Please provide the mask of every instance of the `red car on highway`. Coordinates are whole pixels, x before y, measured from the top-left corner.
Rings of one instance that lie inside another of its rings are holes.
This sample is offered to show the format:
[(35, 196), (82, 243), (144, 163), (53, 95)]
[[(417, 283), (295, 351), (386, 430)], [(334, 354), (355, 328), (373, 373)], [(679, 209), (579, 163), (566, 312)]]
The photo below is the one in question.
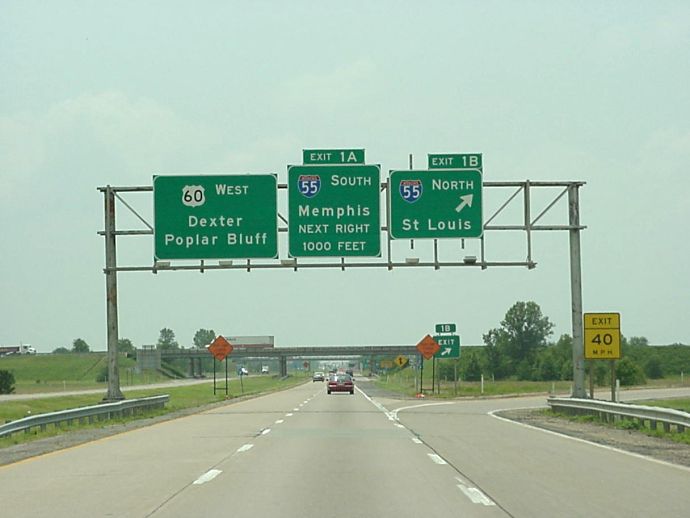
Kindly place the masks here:
[(330, 376), (328, 382), (327, 389), (327, 393), (330, 394), (333, 392), (349, 392), (351, 395), (354, 394), (354, 384), (353, 379), (350, 375), (346, 374), (342, 374), (338, 373)]

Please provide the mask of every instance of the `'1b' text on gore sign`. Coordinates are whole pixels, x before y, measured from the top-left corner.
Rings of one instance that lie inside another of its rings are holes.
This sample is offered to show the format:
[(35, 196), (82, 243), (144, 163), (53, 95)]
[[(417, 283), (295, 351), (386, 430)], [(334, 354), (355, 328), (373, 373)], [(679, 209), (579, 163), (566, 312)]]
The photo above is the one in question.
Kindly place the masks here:
[(375, 257), (380, 255), (380, 168), (375, 165), (305, 165), (288, 167), (288, 208), (289, 218), (288, 231), (289, 253), (290, 257), (345, 257), (350, 256)]
[(277, 180), (275, 175), (269, 174), (239, 175), (156, 176), (153, 181), (154, 199), (154, 225), (155, 259), (198, 259), (277, 258)]

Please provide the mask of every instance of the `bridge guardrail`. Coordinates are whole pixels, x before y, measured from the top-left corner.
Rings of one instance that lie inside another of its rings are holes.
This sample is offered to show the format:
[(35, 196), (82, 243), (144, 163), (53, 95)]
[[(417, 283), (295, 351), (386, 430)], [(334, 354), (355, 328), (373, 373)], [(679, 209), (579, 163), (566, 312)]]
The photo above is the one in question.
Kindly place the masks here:
[(563, 411), (570, 413), (581, 413), (598, 415), (602, 419), (608, 422), (622, 418), (636, 419), (643, 425), (648, 420), (651, 429), (656, 430), (658, 423), (662, 423), (664, 430), (669, 433), (673, 425), (680, 434), (690, 427), (690, 414), (678, 410), (659, 407), (618, 403), (600, 400), (572, 398), (563, 398), (551, 397), (546, 401), (552, 410)]
[(75, 420), (93, 422), (95, 417), (110, 419), (114, 416), (121, 416), (132, 415), (138, 411), (156, 408), (163, 408), (165, 403), (169, 402), (169, 395), (164, 395), (121, 401), (46, 413), (19, 419), (0, 425), (0, 438), (21, 431), (28, 432), (31, 428), (40, 427), (42, 431), (46, 430), (48, 424), (58, 425), (63, 422), (71, 423)]

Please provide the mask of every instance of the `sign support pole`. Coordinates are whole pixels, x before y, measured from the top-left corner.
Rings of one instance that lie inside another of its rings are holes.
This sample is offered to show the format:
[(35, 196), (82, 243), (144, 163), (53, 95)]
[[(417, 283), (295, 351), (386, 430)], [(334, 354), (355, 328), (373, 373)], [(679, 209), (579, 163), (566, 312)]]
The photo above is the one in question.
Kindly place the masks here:
[(436, 360), (435, 355), (432, 359), (432, 394), (436, 393), (435, 392), (435, 388), (436, 368)]
[(108, 185), (104, 192), (105, 202), (105, 227), (106, 283), (107, 329), (108, 388), (104, 401), (117, 401), (125, 399), (120, 389), (120, 384), (118, 364), (118, 316), (117, 293), (117, 278), (115, 207), (115, 190)]
[(213, 375), (213, 394), (216, 395), (216, 360), (214, 357), (213, 362), (213, 368), (214, 366)]
[(579, 398), (586, 398), (585, 381), (585, 375), (583, 327), (582, 296), (581, 261), (580, 240), (579, 197), (578, 184), (568, 185), (569, 223), (570, 270), (571, 284), (571, 315), (573, 335), (573, 390), (572, 397)]
[(420, 384), (419, 393), (422, 394), (423, 394), (423, 374), (424, 364), (424, 360), (423, 356), (421, 356), (421, 360), (420, 379)]

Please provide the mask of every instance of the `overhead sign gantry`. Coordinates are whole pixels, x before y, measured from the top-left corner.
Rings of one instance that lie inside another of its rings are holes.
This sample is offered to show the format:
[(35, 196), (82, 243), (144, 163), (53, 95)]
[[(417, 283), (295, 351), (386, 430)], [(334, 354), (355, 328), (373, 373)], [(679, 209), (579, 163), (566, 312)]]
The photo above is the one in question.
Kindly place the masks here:
[[(109, 380), (107, 400), (122, 399), (117, 363), (117, 272), (204, 271), (231, 269), (261, 270), (266, 269), (359, 268), (395, 268), (496, 267), (535, 267), (531, 239), (536, 231), (569, 231), (571, 295), (574, 353), (574, 396), (584, 397), (584, 356), (583, 347), (580, 248), (580, 235), (579, 192), (582, 181), (484, 181), (483, 158), (480, 153), (428, 155), (428, 170), (395, 170), (382, 182), (379, 165), (366, 165), (364, 149), (304, 149), (302, 165), (289, 166), (286, 184), (278, 184), (277, 174), (155, 175), (152, 186), (99, 186), (105, 201), (104, 235), (108, 340), (108, 368)], [(153, 234), (153, 265), (117, 265), (116, 237)], [(525, 236), (526, 250), (513, 250), (520, 255), (512, 260), (488, 258), (484, 236), (487, 231), (519, 231)], [(401, 257), (390, 241), (410, 238), (413, 249), (415, 239), (433, 239), (432, 258)], [(154, 221), (151, 225), (122, 198), (123, 193), (154, 191)], [(117, 200), (138, 217), (146, 229), (118, 229), (114, 218)], [(494, 192), (509, 188), (515, 190), (501, 206), (485, 216), (484, 198), (487, 186)], [(540, 223), (540, 219), (564, 196), (567, 201), (567, 223)], [(557, 188), (561, 190), (539, 214), (534, 216), (531, 192)], [(515, 199), (524, 200), (518, 222), (498, 223), (506, 207)], [(443, 258), (436, 239), (458, 239), (461, 245)], [(278, 191), (287, 190), (287, 218), (279, 213)], [(465, 255), (465, 239), (476, 238), (475, 255)], [(280, 233), (287, 233), (287, 240), (279, 240)], [(382, 213), (381, 198), (387, 202)]]

